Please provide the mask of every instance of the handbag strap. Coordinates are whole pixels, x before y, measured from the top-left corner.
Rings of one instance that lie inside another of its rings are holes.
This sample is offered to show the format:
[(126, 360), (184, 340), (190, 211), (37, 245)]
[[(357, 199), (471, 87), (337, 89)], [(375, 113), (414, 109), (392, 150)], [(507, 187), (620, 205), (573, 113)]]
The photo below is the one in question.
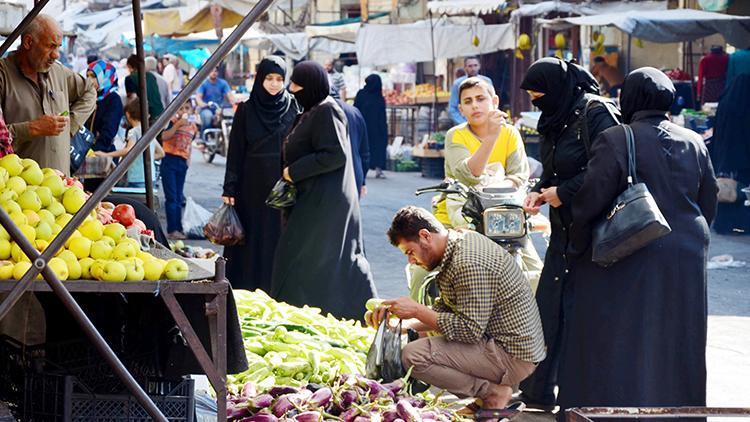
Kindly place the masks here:
[(625, 132), (627, 148), (628, 162), (628, 176), (627, 181), (629, 186), (632, 186), (637, 183), (636, 170), (636, 154), (634, 138), (634, 134), (632, 128), (626, 124), (622, 124)]

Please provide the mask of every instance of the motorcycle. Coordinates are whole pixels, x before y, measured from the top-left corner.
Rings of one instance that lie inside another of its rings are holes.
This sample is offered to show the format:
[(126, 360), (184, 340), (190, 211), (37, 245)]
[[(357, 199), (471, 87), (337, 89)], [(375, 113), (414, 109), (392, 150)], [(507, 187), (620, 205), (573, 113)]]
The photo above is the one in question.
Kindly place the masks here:
[(235, 110), (232, 106), (226, 107), (220, 107), (214, 103), (209, 103), (209, 107), (216, 110), (213, 127), (204, 130), (204, 134), (202, 138), (199, 142), (203, 157), (206, 162), (212, 163), (216, 155), (226, 156), (228, 152), (229, 139)]

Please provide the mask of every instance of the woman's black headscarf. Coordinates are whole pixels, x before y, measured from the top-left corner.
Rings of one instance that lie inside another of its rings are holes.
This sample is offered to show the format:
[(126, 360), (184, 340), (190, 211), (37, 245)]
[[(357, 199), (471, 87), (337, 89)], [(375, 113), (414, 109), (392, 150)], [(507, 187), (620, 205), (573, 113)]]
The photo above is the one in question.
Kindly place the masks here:
[(650, 67), (644, 67), (635, 70), (628, 75), (625, 80), (621, 92), (620, 103), (623, 119), (625, 123), (630, 123), (635, 113), (639, 111), (648, 110), (661, 111), (665, 113), (669, 111), (675, 97), (675, 88), (672, 82), (664, 73), (657, 69)]
[(294, 83), (304, 88), (293, 94), (304, 111), (308, 111), (321, 102), (329, 95), (330, 90), (327, 71), (318, 63), (313, 61), (303, 61), (295, 66), (291, 78)]
[[(262, 128), (266, 130), (263, 133), (255, 133), (262, 136), (277, 129), (281, 120), (289, 109), (292, 101), (291, 94), (287, 91), (283, 89), (275, 95), (271, 95), (263, 86), (263, 82), (268, 74), (278, 74), (285, 78), (286, 73), (284, 60), (277, 56), (270, 56), (265, 58), (258, 64), (250, 98), (248, 102), (254, 112), (254, 116)], [(257, 125), (251, 125), (256, 132), (261, 129)]]
[(540, 134), (544, 134), (561, 128), (566, 122), (575, 105), (585, 93), (598, 93), (599, 89), (597, 81), (587, 70), (576, 64), (564, 61), (557, 58), (544, 58), (534, 63), (529, 69), (520, 87), (524, 90), (530, 90), (546, 94), (531, 102), (543, 112), (536, 128)]
[(739, 179), (750, 176), (750, 119), (746, 116), (750, 106), (750, 74), (740, 74), (733, 79), (723, 93), (720, 99), (715, 121), (712, 153), (716, 174), (729, 175)]

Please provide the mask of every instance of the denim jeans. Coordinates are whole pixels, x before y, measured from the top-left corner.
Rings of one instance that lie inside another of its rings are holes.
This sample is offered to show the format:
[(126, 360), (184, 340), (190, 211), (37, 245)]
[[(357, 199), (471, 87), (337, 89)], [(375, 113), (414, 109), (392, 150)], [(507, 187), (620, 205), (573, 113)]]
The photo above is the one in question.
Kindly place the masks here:
[(204, 139), (203, 135), (206, 129), (212, 128), (212, 122), (215, 114), (213, 109), (207, 107), (200, 110), (199, 115), (200, 113), (201, 125), (201, 138)]
[(181, 221), (182, 215), (182, 209), (185, 203), (184, 190), (185, 177), (188, 168), (187, 161), (180, 157), (168, 154), (162, 159), (161, 168), (161, 176), (163, 184), (163, 189), (165, 197), (165, 207), (167, 219), (167, 233), (178, 231), (182, 233), (183, 229)]

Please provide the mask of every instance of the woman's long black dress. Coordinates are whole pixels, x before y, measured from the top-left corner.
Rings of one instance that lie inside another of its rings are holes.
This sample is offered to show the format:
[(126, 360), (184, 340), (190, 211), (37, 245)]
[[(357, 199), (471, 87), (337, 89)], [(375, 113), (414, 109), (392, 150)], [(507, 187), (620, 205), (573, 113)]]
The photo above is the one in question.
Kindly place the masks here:
[[(366, 84), (364, 88), (358, 92), (355, 98), (354, 106), (359, 109), (363, 116), (366, 124), (370, 155), (369, 167), (373, 169), (377, 168), (386, 169), (386, 154), (388, 143), (388, 134), (385, 99), (382, 94), (382, 82), (379, 75), (373, 74), (366, 78)], [(365, 175), (368, 169), (364, 168)]]
[(281, 233), (281, 212), (266, 206), (265, 201), (270, 191), (281, 176), (282, 168), (281, 150), (283, 141), (298, 114), (298, 109), (293, 100), (286, 112), (279, 118), (279, 124), (272, 133), (267, 133), (259, 125), (253, 109), (254, 105), (248, 101), (239, 105), (236, 112), (230, 138), (223, 196), (235, 197), (235, 207), (246, 234), (245, 245), (224, 247), (224, 255), (227, 259), (226, 275), (234, 288), (253, 290), (260, 289), (269, 292), (276, 246)]
[(376, 294), (369, 265), (364, 255), (358, 194), (353, 171), (351, 150), (347, 134), (347, 125), (344, 113), (330, 96), (305, 114), (289, 136), (285, 148), (285, 160), (288, 164), (290, 175), (297, 189), (297, 203), (289, 210), (286, 227), (279, 242), (275, 261), (271, 293), (274, 298), (297, 306), (306, 305), (317, 307), (338, 317), (353, 319), (362, 319), (365, 302)]

